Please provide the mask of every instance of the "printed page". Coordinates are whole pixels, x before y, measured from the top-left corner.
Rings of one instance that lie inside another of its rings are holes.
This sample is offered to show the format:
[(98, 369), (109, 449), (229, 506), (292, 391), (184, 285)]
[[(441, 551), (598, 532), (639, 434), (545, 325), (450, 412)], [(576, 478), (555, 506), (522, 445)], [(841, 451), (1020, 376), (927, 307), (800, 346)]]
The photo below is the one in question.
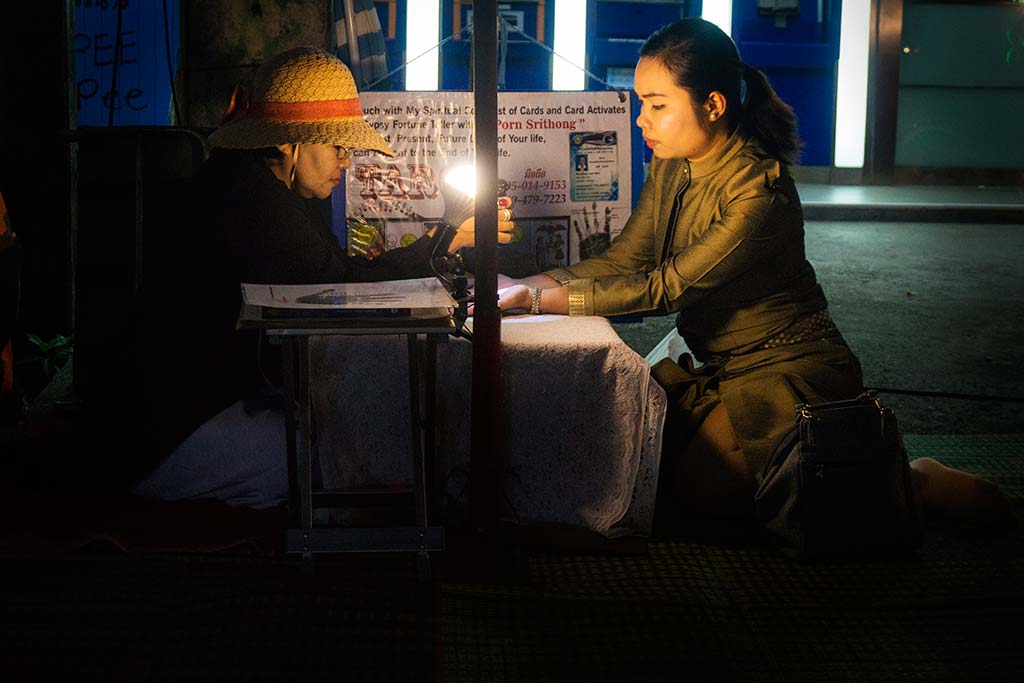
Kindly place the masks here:
[(308, 309), (398, 309), (451, 308), (457, 305), (449, 293), (435, 277), (418, 279), (361, 283), (336, 283), (305, 285), (268, 285), (245, 283), (241, 284), (243, 300), (245, 304), (275, 308)]

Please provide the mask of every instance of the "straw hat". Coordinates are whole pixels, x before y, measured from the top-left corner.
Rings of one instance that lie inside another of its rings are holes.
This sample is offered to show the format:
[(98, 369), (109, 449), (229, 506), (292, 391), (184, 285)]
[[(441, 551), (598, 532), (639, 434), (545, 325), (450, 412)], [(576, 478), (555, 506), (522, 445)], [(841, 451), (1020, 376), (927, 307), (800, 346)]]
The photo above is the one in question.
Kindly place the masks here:
[(210, 135), (209, 142), (213, 147), (252, 149), (291, 143), (327, 144), (378, 151), (393, 157), (394, 152), (377, 132), (364, 120), (354, 80), (348, 68), (334, 56), (314, 47), (298, 47), (279, 53), (262, 64), (254, 74), (252, 98), (250, 102), (241, 88), (236, 87), (219, 128)]

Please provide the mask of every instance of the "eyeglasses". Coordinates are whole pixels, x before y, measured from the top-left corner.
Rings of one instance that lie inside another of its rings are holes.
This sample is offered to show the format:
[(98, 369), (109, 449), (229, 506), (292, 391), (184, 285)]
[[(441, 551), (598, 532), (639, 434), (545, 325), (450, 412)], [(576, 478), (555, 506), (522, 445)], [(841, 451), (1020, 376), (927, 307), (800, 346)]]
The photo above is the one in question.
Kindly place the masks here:
[(337, 155), (338, 161), (343, 161), (349, 158), (351, 154), (351, 150), (343, 146), (339, 145), (334, 145)]

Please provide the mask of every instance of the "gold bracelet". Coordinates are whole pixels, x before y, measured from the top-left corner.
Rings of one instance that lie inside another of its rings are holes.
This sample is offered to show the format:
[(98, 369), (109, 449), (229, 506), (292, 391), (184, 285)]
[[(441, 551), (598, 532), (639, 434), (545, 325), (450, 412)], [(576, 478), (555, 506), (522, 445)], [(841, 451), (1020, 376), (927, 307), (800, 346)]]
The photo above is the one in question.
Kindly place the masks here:
[(586, 296), (583, 291), (569, 291), (569, 316), (587, 316)]

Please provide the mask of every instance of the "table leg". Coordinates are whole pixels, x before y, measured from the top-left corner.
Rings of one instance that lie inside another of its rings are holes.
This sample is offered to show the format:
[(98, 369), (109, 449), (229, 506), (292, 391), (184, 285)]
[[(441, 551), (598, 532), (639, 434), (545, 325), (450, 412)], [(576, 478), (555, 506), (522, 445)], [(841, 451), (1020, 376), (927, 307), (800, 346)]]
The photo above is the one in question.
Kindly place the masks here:
[[(313, 489), (313, 466), (317, 445), (313, 414), (308, 335), (296, 335), (285, 340), (286, 431), (288, 440), (289, 526), (286, 541), (287, 552), (301, 552), (304, 558), (312, 559), (313, 553), (342, 552), (411, 551), (416, 553), (418, 573), (421, 580), (429, 580), (431, 576), (429, 550), (444, 550), (444, 529), (430, 526), (432, 489), (428, 489), (426, 451), (434, 453), (436, 373), (436, 340), (428, 336), (427, 348), (431, 355), (421, 377), (421, 349), (418, 342), (418, 333), (405, 334), (408, 342), (410, 409), (410, 450), (413, 468), (412, 488), (415, 518), (414, 525), (406, 527), (364, 528), (344, 528), (314, 527), (314, 507), (326, 494), (337, 493)], [(425, 382), (426, 406), (421, 395), (421, 382)], [(430, 420), (424, 422), (424, 412)]]
[(426, 335), (426, 355), (424, 359), (424, 372), (425, 398), (424, 417), (425, 461), (427, 468), (427, 477), (428, 510), (431, 520), (439, 520), (443, 512), (446, 491), (447, 469), (447, 462), (441, 455), (436, 442), (437, 394), (436, 382), (438, 343), (436, 335)]
[(429, 554), (426, 549), (426, 534), (429, 518), (423, 441), (424, 437), (424, 424), (420, 409), (421, 403), (419, 380), (419, 351), (416, 333), (407, 335), (408, 345), (411, 438), (410, 445), (413, 462), (413, 479), (412, 484), (415, 509), (415, 524), (422, 532), (422, 543), (417, 555), (417, 570), (420, 580), (430, 580), (431, 573)]
[(415, 522), (418, 527), (426, 527), (429, 519), (427, 504), (423, 440), (424, 434), (424, 425), (421, 413), (421, 402), (419, 382), (419, 355), (416, 334), (408, 334), (407, 337), (408, 343), (409, 381), (410, 393), (410, 421), (411, 425), (410, 440), (410, 451), (413, 461), (413, 479), (412, 484), (415, 508)]
[(285, 394), (285, 415), (287, 458), (288, 490), (288, 504), (289, 526), (294, 528), (299, 527), (301, 522), (299, 512), (301, 508), (298, 477), (297, 436), (296, 414), (297, 410), (295, 385), (297, 380), (296, 375), (296, 365), (297, 341), (293, 338), (285, 338), (282, 351), (283, 363), (283, 374)]
[(313, 525), (313, 516), (311, 462), (313, 444), (308, 354), (308, 337), (300, 336), (296, 338), (297, 352), (297, 375), (296, 390), (299, 413), (299, 434), (297, 454), (297, 479), (299, 498), (299, 518), (301, 530), (310, 530)]

